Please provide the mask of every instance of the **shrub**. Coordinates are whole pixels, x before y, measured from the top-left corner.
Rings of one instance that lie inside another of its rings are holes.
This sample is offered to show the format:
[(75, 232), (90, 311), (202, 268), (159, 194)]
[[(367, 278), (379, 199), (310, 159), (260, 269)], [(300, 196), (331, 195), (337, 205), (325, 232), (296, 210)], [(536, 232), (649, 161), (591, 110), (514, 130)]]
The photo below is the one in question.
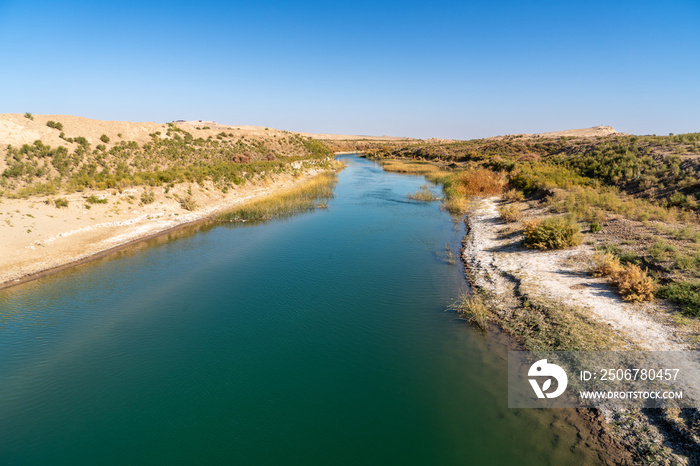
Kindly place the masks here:
[(141, 202), (146, 205), (146, 204), (150, 204), (154, 202), (155, 200), (155, 195), (153, 191), (144, 191), (141, 195)]
[(597, 221), (595, 221), (590, 224), (590, 231), (593, 232), (593, 233), (602, 231), (602, 227), (600, 223)]
[(63, 130), (63, 126), (62, 123), (58, 122), (56, 122), (49, 120), (45, 125), (49, 127), (61, 131)]
[(498, 209), (500, 215), (505, 222), (512, 223), (521, 220), (522, 216), (522, 212), (518, 206), (514, 205), (501, 205)]
[(624, 265), (630, 264), (641, 265), (642, 263), (642, 258), (638, 255), (634, 253), (630, 252), (623, 252), (625, 253), (620, 253), (618, 257), (621, 264)]
[(525, 222), (524, 243), (528, 248), (547, 249), (560, 249), (577, 246), (581, 244), (583, 239), (577, 224), (572, 217), (548, 217), (543, 220), (537, 219)]
[(700, 315), (700, 282), (676, 282), (662, 287), (659, 291), (658, 296), (667, 299), (681, 305), (684, 314), (699, 317)]
[(107, 135), (103, 134), (102, 136), (101, 134), (100, 140), (106, 144), (107, 143), (109, 143), (110, 139)]
[(457, 173), (454, 177), (454, 189), (459, 193), (466, 196), (489, 196), (501, 194), (506, 184), (506, 180), (504, 175), (488, 169), (479, 168), (474, 170), (465, 172)]
[(524, 199), (524, 194), (522, 191), (514, 189), (509, 189), (504, 195), (504, 199), (508, 201), (523, 201)]
[(193, 211), (197, 208), (197, 204), (195, 199), (189, 194), (186, 196), (178, 198), (178, 200), (182, 208), (189, 211)]
[(54, 200), (54, 203), (57, 208), (67, 207), (65, 208), (67, 208), (69, 204), (69, 201), (65, 198), (58, 198)]
[(638, 266), (634, 264), (630, 264), (612, 276), (612, 283), (618, 288), (623, 300), (630, 302), (639, 302), (652, 300), (657, 287), (652, 278), (647, 275), (647, 273)]
[(88, 204), (105, 204), (108, 202), (107, 199), (100, 198), (94, 195), (91, 195), (85, 199)]
[(32, 120), (34, 120), (34, 119), (33, 115), (29, 112), (26, 112), (24, 115), (25, 118)]
[(612, 277), (623, 269), (623, 267), (620, 263), (619, 259), (610, 253), (597, 253), (594, 257), (594, 263), (590, 270), (591, 275), (598, 277)]
[(669, 259), (669, 253), (676, 252), (676, 248), (672, 245), (664, 241), (657, 241), (650, 247), (648, 251), (651, 256), (656, 260), (660, 262), (664, 261)]

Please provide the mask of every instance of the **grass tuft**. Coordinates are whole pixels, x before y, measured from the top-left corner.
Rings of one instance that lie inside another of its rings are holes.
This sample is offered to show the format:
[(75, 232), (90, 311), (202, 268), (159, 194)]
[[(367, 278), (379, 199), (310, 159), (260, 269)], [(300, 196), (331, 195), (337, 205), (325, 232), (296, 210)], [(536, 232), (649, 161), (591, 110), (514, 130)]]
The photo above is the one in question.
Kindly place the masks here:
[(440, 198), (436, 196), (429, 190), (427, 185), (422, 185), (419, 190), (415, 193), (409, 194), (408, 198), (415, 200), (425, 202), (430, 202), (440, 200)]
[(465, 290), (449, 308), (460, 313), (460, 315), (471, 323), (483, 330), (487, 329), (490, 321), (490, 312), (484, 302), (482, 297), (478, 294), (471, 294)]

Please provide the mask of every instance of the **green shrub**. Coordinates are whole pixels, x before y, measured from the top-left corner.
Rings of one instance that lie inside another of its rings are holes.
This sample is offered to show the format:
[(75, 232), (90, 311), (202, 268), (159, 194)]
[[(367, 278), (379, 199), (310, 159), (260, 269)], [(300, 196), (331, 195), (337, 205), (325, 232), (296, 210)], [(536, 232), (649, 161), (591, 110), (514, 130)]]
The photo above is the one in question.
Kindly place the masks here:
[(658, 293), (659, 297), (675, 302), (681, 306), (684, 314), (693, 316), (700, 317), (700, 282), (677, 282), (661, 287)]
[(33, 115), (29, 112), (26, 112), (24, 115), (25, 118), (32, 120), (34, 120), (34, 119)]
[(49, 120), (45, 125), (49, 127), (61, 131), (63, 130), (63, 126), (62, 123), (58, 122), (56, 122)]
[(54, 200), (54, 203), (57, 208), (61, 208), (65, 207), (67, 208), (69, 204), (69, 201), (65, 198), (58, 198)]
[(538, 219), (525, 222), (524, 240), (523, 242), (528, 248), (547, 249), (560, 249), (577, 246), (581, 244), (583, 239), (578, 225), (573, 218), (568, 217), (548, 217), (542, 220)]
[(591, 222), (590, 227), (590, 231), (593, 233), (602, 231), (602, 227), (600, 223), (597, 221), (593, 221), (595, 222)]
[(633, 264), (641, 266), (642, 262), (642, 258), (638, 255), (630, 252), (626, 252), (619, 254), (619, 260), (622, 265)]
[(664, 241), (657, 241), (650, 247), (648, 251), (651, 256), (656, 260), (660, 262), (670, 259), (669, 258), (670, 253), (676, 252), (676, 247)]
[(105, 144), (110, 142), (110, 138), (107, 135), (103, 134), (102, 136), (101, 134), (100, 140), (105, 143)]
[(155, 200), (155, 195), (153, 191), (144, 191), (141, 195), (141, 202), (145, 205), (153, 203)]
[(100, 198), (94, 195), (91, 195), (85, 199), (88, 204), (105, 204), (108, 202), (107, 199)]

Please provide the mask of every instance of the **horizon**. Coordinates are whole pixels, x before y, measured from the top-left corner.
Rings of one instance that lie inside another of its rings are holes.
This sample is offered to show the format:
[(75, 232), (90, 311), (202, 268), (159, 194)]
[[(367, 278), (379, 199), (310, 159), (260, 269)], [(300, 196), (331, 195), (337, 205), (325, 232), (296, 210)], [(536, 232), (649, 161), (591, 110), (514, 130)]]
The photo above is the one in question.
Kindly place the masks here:
[(58, 4), (42, 1), (26, 3), (13, 0), (0, 3), (0, 56), (7, 71), (0, 78), (5, 93), (1, 113), (66, 114), (101, 120), (166, 122), (179, 119), (216, 121), (222, 124), (259, 126), (316, 134), (340, 134), (465, 140), (511, 134), (552, 132), (606, 125), (626, 134), (662, 134), (700, 132), (700, 92), (697, 88), (700, 66), (693, 58), (700, 43), (700, 5), (692, 1), (559, 4), (545, 1), (524, 5), (510, 0), (497, 5), (444, 2), (429, 8), (417, 3), (357, 3), (331, 6), (316, 2), (247, 4), (208, 1), (197, 5), (181, 2), (95, 4), (78, 0)]

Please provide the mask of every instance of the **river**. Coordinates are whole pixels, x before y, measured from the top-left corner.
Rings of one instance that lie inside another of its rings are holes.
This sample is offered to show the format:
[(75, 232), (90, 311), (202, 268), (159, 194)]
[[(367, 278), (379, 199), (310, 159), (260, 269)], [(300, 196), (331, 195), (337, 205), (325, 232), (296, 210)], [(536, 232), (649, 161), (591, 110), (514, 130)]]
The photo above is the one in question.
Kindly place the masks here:
[(0, 291), (0, 464), (404, 464), (573, 464), (587, 461), (585, 449), (571, 447), (577, 443), (575, 429), (557, 422), (550, 412), (507, 409), (506, 346), (497, 332), (484, 333), (472, 328), (445, 308), (467, 287), (461, 262), (450, 264), (445, 255), (446, 246), (457, 258), (465, 226), (432, 203), (415, 202), (407, 197), (426, 181), (421, 177), (387, 173), (370, 161), (346, 154), (335, 195), (327, 208), (264, 224), (217, 224), (168, 240), (142, 244), (125, 253)]

